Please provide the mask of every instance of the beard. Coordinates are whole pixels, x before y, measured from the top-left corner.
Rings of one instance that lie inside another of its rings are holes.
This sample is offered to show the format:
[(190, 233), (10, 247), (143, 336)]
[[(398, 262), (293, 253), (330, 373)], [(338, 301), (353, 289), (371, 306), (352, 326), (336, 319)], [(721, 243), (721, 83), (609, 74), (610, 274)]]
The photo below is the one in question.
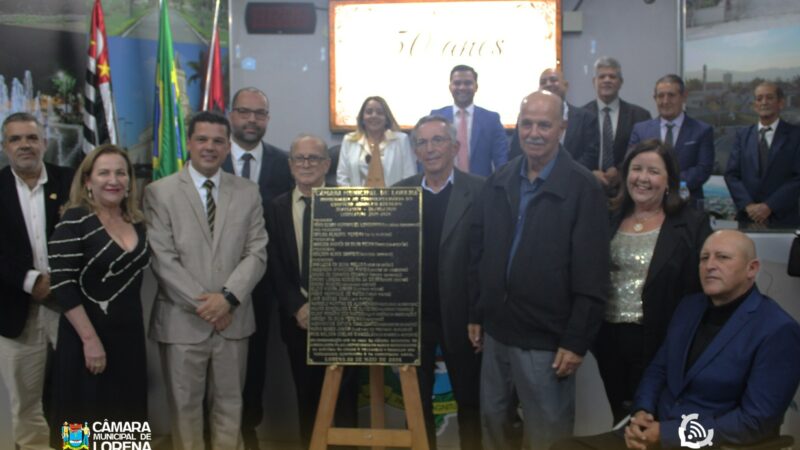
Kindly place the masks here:
[(240, 129), (233, 131), (233, 135), (236, 140), (241, 143), (252, 145), (258, 144), (262, 139), (265, 133), (266, 129), (251, 130)]

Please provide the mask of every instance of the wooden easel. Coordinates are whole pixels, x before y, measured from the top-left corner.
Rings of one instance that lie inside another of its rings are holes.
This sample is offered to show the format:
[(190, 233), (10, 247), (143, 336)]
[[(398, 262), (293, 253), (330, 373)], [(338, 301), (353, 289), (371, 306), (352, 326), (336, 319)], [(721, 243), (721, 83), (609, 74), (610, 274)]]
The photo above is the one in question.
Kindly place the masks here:
[(375, 450), (382, 450), (384, 446), (397, 447), (408, 447), (415, 450), (429, 450), (423, 416), (419, 388), (415, 366), (400, 366), (399, 372), (408, 429), (385, 429), (384, 390), (383, 366), (369, 366), (370, 381), (371, 428), (336, 428), (332, 427), (343, 371), (343, 366), (331, 365), (326, 371), (309, 450), (324, 450), (329, 445), (354, 445), (371, 447)]

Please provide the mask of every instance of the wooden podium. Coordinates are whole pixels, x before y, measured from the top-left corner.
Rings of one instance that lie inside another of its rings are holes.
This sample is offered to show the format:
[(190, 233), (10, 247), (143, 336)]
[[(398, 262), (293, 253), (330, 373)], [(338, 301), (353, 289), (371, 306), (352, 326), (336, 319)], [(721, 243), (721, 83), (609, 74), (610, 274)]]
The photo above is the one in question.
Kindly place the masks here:
[(343, 366), (333, 365), (327, 368), (322, 389), (310, 446), (310, 450), (324, 450), (329, 445), (348, 445), (367, 446), (377, 450), (386, 447), (405, 447), (417, 450), (429, 450), (422, 409), (421, 400), (415, 366), (398, 366), (408, 429), (385, 429), (384, 390), (384, 366), (369, 366), (370, 386), (371, 428), (336, 428), (332, 427), (343, 371)]

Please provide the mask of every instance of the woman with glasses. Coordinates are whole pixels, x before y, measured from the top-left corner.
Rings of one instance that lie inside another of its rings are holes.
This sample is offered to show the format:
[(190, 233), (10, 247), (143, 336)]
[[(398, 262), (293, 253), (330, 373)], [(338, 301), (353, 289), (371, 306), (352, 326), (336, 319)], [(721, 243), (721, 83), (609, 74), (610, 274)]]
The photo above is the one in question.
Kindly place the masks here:
[(337, 182), (339, 186), (356, 186), (379, 187), (390, 186), (416, 173), (415, 158), (407, 135), (401, 131), (385, 100), (378, 96), (367, 97), (362, 105), (357, 117), (357, 130), (347, 134), (342, 142), (337, 169)]

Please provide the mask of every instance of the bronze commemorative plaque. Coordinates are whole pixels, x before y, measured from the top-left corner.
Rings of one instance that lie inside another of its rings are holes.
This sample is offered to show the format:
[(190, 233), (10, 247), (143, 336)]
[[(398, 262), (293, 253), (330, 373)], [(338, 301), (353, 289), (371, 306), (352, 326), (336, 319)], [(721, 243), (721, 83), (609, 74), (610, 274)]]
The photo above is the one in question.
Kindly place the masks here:
[(308, 364), (375, 365), (418, 365), (420, 349), (421, 187), (403, 188), (315, 188), (312, 211), (309, 282), (310, 321), (308, 337)]

